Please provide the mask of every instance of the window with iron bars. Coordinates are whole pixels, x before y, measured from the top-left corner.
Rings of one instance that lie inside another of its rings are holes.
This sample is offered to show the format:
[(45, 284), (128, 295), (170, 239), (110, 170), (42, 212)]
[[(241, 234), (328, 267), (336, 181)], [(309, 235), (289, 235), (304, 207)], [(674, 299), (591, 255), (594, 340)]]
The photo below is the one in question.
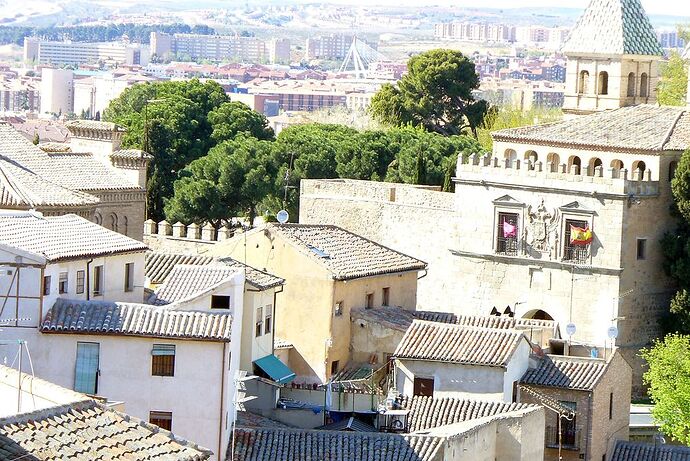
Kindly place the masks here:
[(577, 264), (585, 264), (589, 263), (589, 256), (590, 244), (580, 245), (571, 243), (571, 226), (583, 229), (590, 227), (587, 221), (579, 220), (566, 219), (565, 223), (563, 261), (570, 261)]
[[(499, 212), (498, 215), (496, 249), (496, 253), (514, 256), (518, 255), (519, 245), (519, 228), (518, 223), (519, 215), (516, 213), (507, 213)], [(510, 226), (514, 226), (514, 232), (509, 233), (506, 224)]]

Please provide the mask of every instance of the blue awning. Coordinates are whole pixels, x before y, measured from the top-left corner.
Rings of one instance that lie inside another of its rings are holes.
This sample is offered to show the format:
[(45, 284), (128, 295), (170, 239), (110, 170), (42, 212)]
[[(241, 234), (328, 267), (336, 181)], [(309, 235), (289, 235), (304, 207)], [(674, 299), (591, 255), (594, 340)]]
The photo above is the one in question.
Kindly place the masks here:
[(256, 365), (275, 381), (280, 384), (285, 384), (290, 382), (295, 379), (296, 375), (292, 370), (284, 364), (274, 355), (270, 354), (253, 362)]

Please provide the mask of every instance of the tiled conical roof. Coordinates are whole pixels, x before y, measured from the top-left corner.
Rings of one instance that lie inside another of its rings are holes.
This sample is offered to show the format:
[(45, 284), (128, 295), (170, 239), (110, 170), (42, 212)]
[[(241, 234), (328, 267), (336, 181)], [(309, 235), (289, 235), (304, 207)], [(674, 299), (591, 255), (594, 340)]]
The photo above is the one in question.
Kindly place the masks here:
[(589, 6), (578, 20), (563, 48), (563, 53), (651, 55), (663, 56), (663, 51), (658, 41), (654, 30), (639, 0), (592, 0)]

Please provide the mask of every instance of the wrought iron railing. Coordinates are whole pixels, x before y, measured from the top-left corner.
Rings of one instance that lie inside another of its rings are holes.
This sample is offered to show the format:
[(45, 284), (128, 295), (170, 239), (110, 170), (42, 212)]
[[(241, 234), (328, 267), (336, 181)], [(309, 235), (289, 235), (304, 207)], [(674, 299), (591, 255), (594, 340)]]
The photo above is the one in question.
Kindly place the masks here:
[(579, 450), (580, 448), (581, 434), (579, 429), (572, 429), (564, 427), (561, 434), (560, 443), (559, 440), (559, 432), (557, 426), (547, 426), (545, 436), (545, 446), (549, 448), (558, 448), (560, 444), (563, 449), (570, 450)]

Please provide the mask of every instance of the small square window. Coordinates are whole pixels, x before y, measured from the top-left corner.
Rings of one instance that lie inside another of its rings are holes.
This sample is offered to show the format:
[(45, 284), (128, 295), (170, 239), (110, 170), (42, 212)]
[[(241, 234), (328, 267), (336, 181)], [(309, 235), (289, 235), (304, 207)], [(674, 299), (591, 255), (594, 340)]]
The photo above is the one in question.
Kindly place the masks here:
[(154, 344), (152, 350), (152, 376), (174, 376), (175, 362), (175, 345), (165, 344)]
[(637, 260), (645, 260), (646, 258), (646, 245), (647, 239), (638, 238), (637, 241)]
[(230, 309), (230, 296), (222, 295), (211, 295), (211, 309)]
[(59, 292), (60, 294), (64, 294), (68, 292), (68, 273), (66, 272), (61, 272), (59, 275)]
[(172, 430), (172, 412), (154, 411), (150, 411), (149, 422), (165, 430), (170, 431)]
[(334, 315), (337, 316), (342, 316), (343, 312), (343, 301), (340, 301), (335, 304)]
[(50, 294), (51, 286), (51, 276), (44, 276), (43, 283), (43, 295), (48, 295)]

